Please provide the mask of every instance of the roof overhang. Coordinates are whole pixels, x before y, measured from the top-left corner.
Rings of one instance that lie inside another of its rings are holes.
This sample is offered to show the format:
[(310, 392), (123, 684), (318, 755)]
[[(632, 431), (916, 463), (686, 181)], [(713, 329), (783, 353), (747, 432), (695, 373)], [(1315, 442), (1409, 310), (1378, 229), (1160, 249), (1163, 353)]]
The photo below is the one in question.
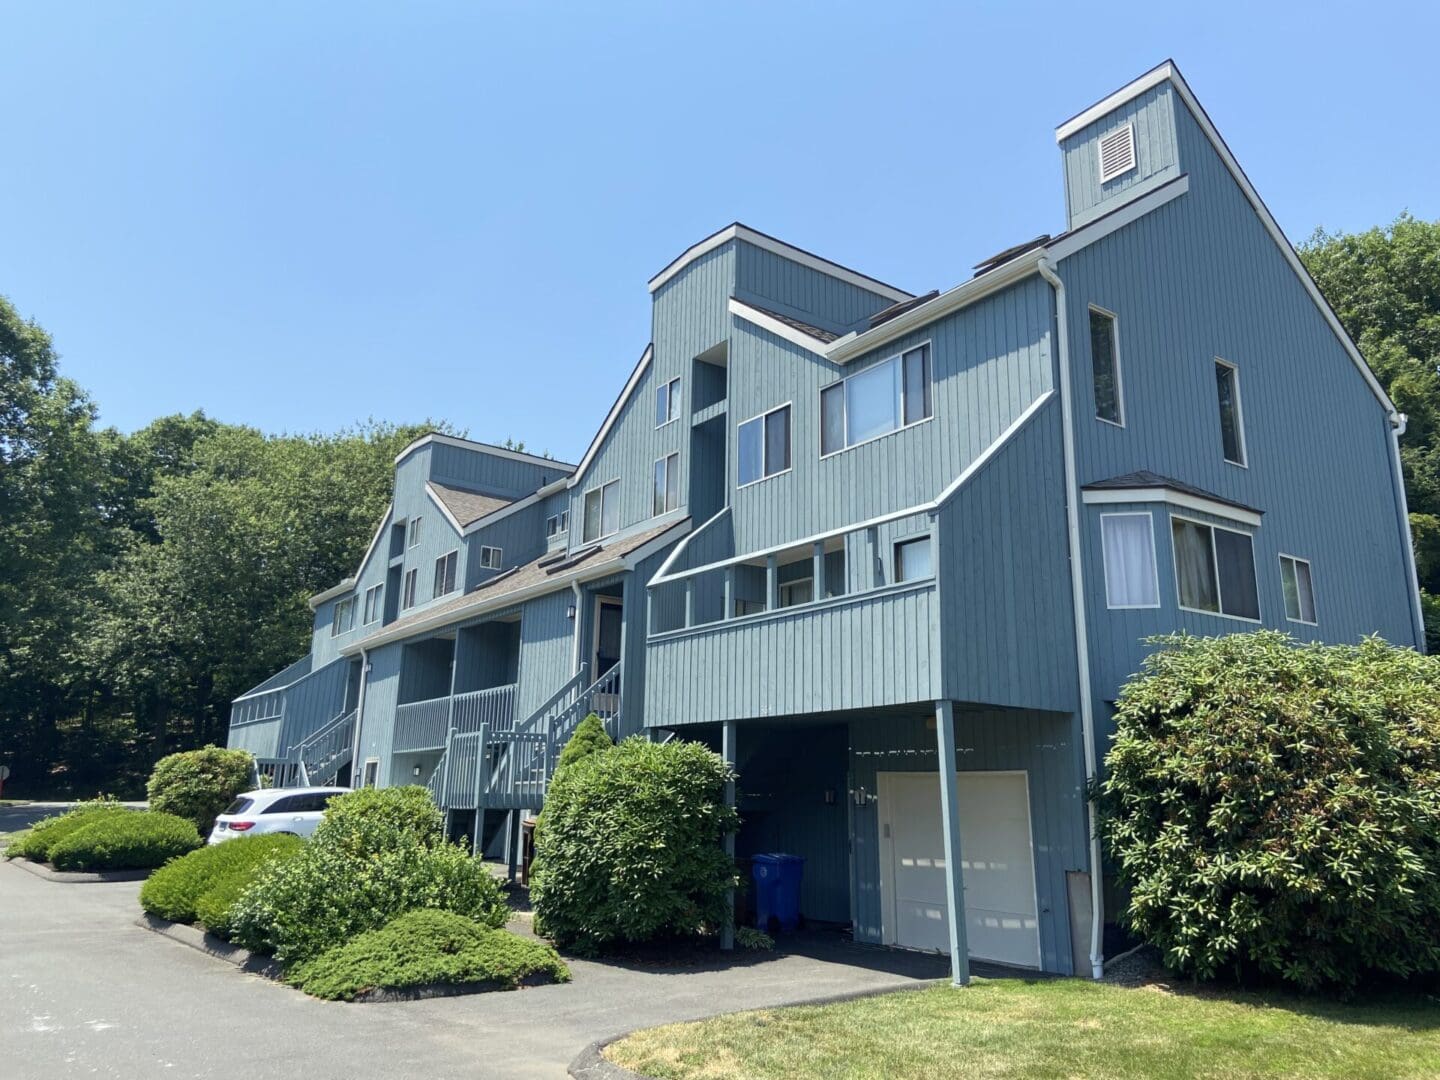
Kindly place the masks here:
[(333, 587), (310, 597), (308, 603), (312, 611), (316, 610), (320, 605), (353, 590), (356, 583), (356, 578), (348, 577)]
[(1162, 503), (1213, 515), (1254, 527), (1261, 526), (1262, 512), (1223, 500), (1204, 497), (1162, 486), (1092, 489), (1082, 491), (1082, 502), (1088, 505), (1112, 505), (1150, 503)]
[(643, 376), (648, 369), (653, 359), (653, 344), (648, 344), (642, 354), (621, 392), (613, 404), (600, 428), (587, 449), (579, 464), (568, 478), (567, 486), (572, 487), (580, 481), (588, 467), (593, 461), (605, 439), (613, 427), (625, 405), (633, 394)]
[(451, 446), (499, 458), (536, 465), (567, 473), (573, 472), (577, 466), (573, 464), (472, 440), (465, 439), (436, 432), (430, 432), (411, 442), (395, 457), (394, 464), (398, 464), (410, 454), (431, 443)]
[(652, 294), (698, 259), (729, 242), (738, 239), (801, 265), (894, 301), (910, 299), (912, 294), (750, 228), (737, 222), (718, 231), (693, 245), (670, 263), (649, 281), (648, 288)]

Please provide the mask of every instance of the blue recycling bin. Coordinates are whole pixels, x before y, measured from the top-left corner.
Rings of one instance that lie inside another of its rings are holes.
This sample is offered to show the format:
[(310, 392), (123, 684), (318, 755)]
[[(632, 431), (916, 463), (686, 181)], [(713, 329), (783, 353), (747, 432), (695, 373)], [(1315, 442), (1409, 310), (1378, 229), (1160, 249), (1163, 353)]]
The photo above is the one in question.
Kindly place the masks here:
[(782, 931), (793, 931), (798, 927), (800, 888), (805, 860), (802, 856), (780, 853), (758, 854), (753, 857), (752, 876), (755, 883), (757, 927), (763, 931), (768, 930), (772, 916)]

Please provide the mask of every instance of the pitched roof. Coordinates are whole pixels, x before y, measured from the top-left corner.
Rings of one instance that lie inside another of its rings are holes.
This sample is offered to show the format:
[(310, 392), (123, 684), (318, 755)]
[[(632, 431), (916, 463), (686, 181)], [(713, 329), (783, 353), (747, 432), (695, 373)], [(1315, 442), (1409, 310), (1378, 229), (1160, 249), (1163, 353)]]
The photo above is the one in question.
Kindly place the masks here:
[(1082, 490), (1090, 491), (1164, 488), (1182, 494), (1208, 500), (1257, 514), (1263, 514), (1262, 510), (1225, 497), (1188, 483), (1147, 470), (1138, 470), (1129, 473), (1083, 485)]
[(939, 290), (935, 289), (924, 294), (900, 301), (870, 316), (868, 322), (868, 327), (872, 329), (912, 309), (939, 297)]
[(731, 299), (784, 324), (826, 345), (840, 338), (841, 334), (819, 327), (783, 313), (737, 297)]
[(462, 527), (512, 503), (513, 499), (489, 495), (432, 480), (428, 483), (444, 506)]

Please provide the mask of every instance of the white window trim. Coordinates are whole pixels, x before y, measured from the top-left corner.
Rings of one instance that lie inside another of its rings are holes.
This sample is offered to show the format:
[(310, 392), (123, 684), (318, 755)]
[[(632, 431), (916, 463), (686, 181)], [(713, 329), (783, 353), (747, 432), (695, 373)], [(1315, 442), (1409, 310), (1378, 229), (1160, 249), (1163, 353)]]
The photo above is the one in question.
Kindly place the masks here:
[(657, 393), (662, 386), (666, 389), (668, 419), (655, 425), (656, 431), (680, 420), (680, 412), (675, 403), (676, 399), (675, 389), (681, 382), (682, 376), (675, 376), (656, 387)]
[[(588, 544), (595, 543), (619, 532), (622, 525), (609, 532), (604, 532), (604, 513), (605, 501), (604, 490), (612, 484), (618, 485), (620, 478), (616, 477), (586, 489), (582, 492), (581, 501), (582, 520), (581, 527), (582, 543)], [(600, 531), (596, 536), (589, 538), (584, 537), (585, 521), (585, 503), (590, 493), (600, 492)], [(617, 498), (619, 489), (617, 485)]]
[[(1126, 511), (1128, 512), (1105, 513), (1100, 514), (1101, 528), (1101, 559), (1104, 573), (1107, 610), (1152, 610), (1162, 608), (1160, 587), (1158, 575), (1158, 553), (1155, 546), (1154, 523), (1154, 515), (1147, 511)], [(1105, 557), (1104, 534), (1104, 522), (1109, 518), (1144, 517), (1147, 521), (1149, 528), (1156, 602), (1152, 604), (1122, 605), (1112, 605), (1109, 601), (1109, 564)], [(1177, 580), (1177, 598), (1178, 596), (1178, 578)]]
[[(936, 411), (934, 370), (935, 356), (930, 338), (917, 343), (835, 381), (820, 387), (817, 393), (817, 446), (820, 450), (819, 459), (826, 460), (855, 449), (918, 427), (934, 420)], [(845, 429), (846, 445), (828, 453), (823, 452), (823, 407), (821, 403), (824, 392), (838, 385), (842, 386), (854, 378), (883, 365), (897, 360), (901, 362), (900, 383), (900, 424), (891, 430), (852, 444), (848, 442), (848, 405), (845, 411)], [(930, 417), (904, 424), (904, 381), (903, 356), (920, 348), (927, 348), (929, 355), (929, 368), (932, 411)]]
[[(735, 431), (735, 451), (737, 490), (748, 488), (786, 474), (793, 470), (795, 461), (794, 428), (795, 413), (792, 399), (738, 422)], [(772, 414), (790, 408), (789, 453), (790, 464), (786, 469), (770, 474), (765, 474), (765, 444), (763, 419)], [(739, 430), (747, 424), (756, 420), (761, 420), (762, 441), (761, 446), (761, 476), (754, 480), (739, 483), (740, 448), (739, 441)]]
[[(417, 606), (418, 582), (418, 567), (413, 567), (404, 573), (402, 577), (402, 585), (401, 606), (402, 610), (408, 610)], [(410, 587), (411, 582), (414, 582), (414, 588)]]
[[(337, 600), (332, 610), (331, 630), (330, 637), (336, 637), (341, 636), (353, 630), (355, 625), (355, 614), (354, 607), (356, 599), (355, 593), (351, 593), (350, 595)], [(341, 614), (342, 610), (348, 610), (349, 619), (342, 619)]]
[[(384, 586), (383, 582), (370, 587), (365, 590), (365, 606), (362, 610), (362, 625), (369, 625), (379, 620), (383, 614), (380, 596)], [(368, 619), (364, 619), (364, 612), (373, 608), (374, 616)], [(372, 594), (377, 594), (375, 603), (371, 606), (370, 599)]]
[(409, 520), (406, 525), (406, 550), (414, 548), (420, 543), (422, 531), (421, 526), (423, 520), (423, 516), (417, 516)]
[[(653, 464), (651, 473), (652, 483), (651, 503), (652, 509), (652, 517), (658, 517), (673, 510), (678, 509), (681, 504), (680, 500), (678, 470), (680, 465), (679, 458), (679, 451), (672, 451), (656, 459)], [(666, 472), (664, 488), (662, 494), (662, 510), (657, 513), (653, 513), (654, 493), (653, 488), (655, 471), (653, 466), (664, 463)], [(677, 471), (676, 490), (676, 504), (673, 508), (667, 505), (670, 476), (670, 458), (675, 459), (675, 467)]]
[[(1248, 469), (1249, 465), (1248, 443), (1245, 426), (1240, 370), (1237, 364), (1216, 356), (1213, 363), (1232, 370), (1234, 378), (1234, 393), (1237, 435), (1239, 443), (1241, 460), (1236, 461), (1224, 456), (1223, 435), (1222, 439), (1222, 459), (1228, 464)], [(1217, 398), (1217, 411), (1219, 406)]]
[(1258, 569), (1255, 565), (1254, 534), (1243, 529), (1217, 525), (1211, 522), (1178, 514), (1170, 513), (1171, 521), (1180, 520), (1211, 529), (1211, 546), (1212, 562), (1215, 568), (1215, 581), (1217, 602), (1223, 610), (1218, 553), (1215, 546), (1214, 531), (1218, 529), (1249, 537), (1251, 544), (1252, 568), (1256, 584), (1256, 602), (1261, 617), (1253, 619), (1226, 613), (1222, 610), (1211, 611), (1185, 606), (1180, 599), (1180, 577), (1178, 569), (1178, 555), (1174, 541), (1173, 524), (1170, 535), (1170, 544), (1172, 551), (1172, 568), (1174, 573), (1177, 603), (1177, 607), (1183, 611), (1255, 625), (1263, 625), (1263, 607), (1261, 603)]
[[(897, 536), (891, 542), (890, 561), (889, 572), (892, 580), (886, 584), (896, 586), (934, 579), (936, 575), (936, 566), (938, 554), (933, 531), (923, 531)], [(902, 546), (923, 541), (930, 545), (931, 574), (921, 577), (902, 580), (899, 575), (899, 550)]]
[[(455, 585), (440, 592), (432, 582), (432, 599), (437, 599), (457, 591), (461, 584), (458, 572), (458, 549), (454, 549), (435, 558), (435, 567), (438, 573), (441, 563), (447, 563), (452, 557), (455, 561)], [(439, 575), (441, 579), (438, 583), (440, 587), (444, 585), (443, 575)]]
[[(503, 565), (503, 548), (487, 545), (481, 545), (479, 559), (481, 569), (500, 570)], [(487, 553), (494, 552), (492, 557), (487, 560)]]
[[(1113, 345), (1115, 376), (1115, 385), (1118, 420), (1110, 420), (1095, 414), (1095, 419), (1099, 422), (1122, 428), (1126, 426), (1125, 398), (1118, 314), (1095, 304), (1090, 304), (1087, 310), (1110, 318), (1113, 332)], [(1091, 360), (1092, 388), (1092, 400), (1094, 392), (1093, 381), (1094, 359), (1092, 353)]]
[[(1312, 605), (1315, 610), (1315, 617), (1313, 621), (1300, 618), (1291, 618), (1287, 609), (1285, 615), (1287, 621), (1308, 626), (1318, 626), (1318, 600), (1315, 587), (1313, 564), (1310, 559), (1291, 554), (1283, 551), (1277, 554), (1277, 562), (1281, 568), (1282, 602), (1283, 608), (1283, 563), (1288, 559), (1296, 563), (1304, 563), (1309, 573)], [(1297, 599), (1298, 597), (1298, 573), (1297, 575)]]
[[(361, 780), (361, 787), (368, 787), (372, 786), (378, 788), (378, 777), (380, 762), (379, 757), (371, 757), (365, 759), (362, 765)], [(367, 782), (367, 778), (370, 772), (370, 765), (375, 766), (375, 772), (373, 784)]]

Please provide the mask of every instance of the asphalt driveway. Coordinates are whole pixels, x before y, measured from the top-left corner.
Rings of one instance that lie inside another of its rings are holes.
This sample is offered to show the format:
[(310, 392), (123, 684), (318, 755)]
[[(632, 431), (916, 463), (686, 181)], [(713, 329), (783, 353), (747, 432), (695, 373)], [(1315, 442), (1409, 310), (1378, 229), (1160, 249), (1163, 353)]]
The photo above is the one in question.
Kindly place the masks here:
[(10, 1080), (43, 1080), (87, 1076), (153, 1080), (157, 1077), (297, 1076), (312, 1080), (417, 1077), (433, 1080), (464, 1077), (564, 1077), (568, 1063), (588, 1044), (639, 1027), (860, 991), (916, 986), (948, 970), (940, 960), (810, 939), (803, 946), (807, 955), (790, 954), (677, 973), (574, 960), (571, 985), (412, 1002), (354, 1005), (320, 1002), (136, 926), (138, 883), (66, 884), (41, 879), (16, 866), (2, 865), (0, 877), (0, 1074)]

